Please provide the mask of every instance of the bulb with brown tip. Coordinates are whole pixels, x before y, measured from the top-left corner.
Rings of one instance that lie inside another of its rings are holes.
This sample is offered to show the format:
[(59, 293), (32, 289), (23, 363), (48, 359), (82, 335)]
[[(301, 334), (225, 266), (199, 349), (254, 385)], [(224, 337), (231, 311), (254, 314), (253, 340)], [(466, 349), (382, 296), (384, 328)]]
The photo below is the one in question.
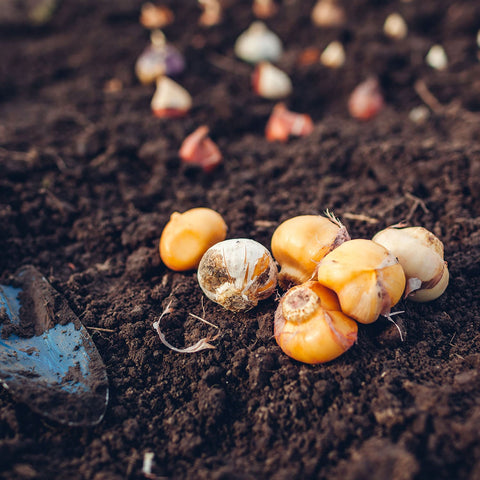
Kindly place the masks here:
[(318, 215), (302, 215), (286, 220), (276, 229), (272, 237), (271, 248), (274, 257), (281, 267), (279, 275), (279, 284), (284, 289), (306, 282), (312, 278), (319, 262), (324, 256), (350, 238), (346, 228), (332, 215), (325, 217)]

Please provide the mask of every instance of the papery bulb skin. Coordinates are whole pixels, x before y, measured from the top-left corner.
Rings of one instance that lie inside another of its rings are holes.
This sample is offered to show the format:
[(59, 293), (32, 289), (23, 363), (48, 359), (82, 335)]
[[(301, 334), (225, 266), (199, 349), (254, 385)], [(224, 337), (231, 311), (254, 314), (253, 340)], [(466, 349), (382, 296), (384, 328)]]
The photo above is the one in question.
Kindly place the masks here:
[(405, 38), (408, 33), (408, 29), (407, 25), (405, 21), (401, 15), (397, 13), (392, 13), (386, 18), (383, 29), (385, 34), (389, 37), (395, 40), (401, 40)]
[(344, 65), (346, 58), (346, 54), (342, 43), (337, 41), (333, 41), (327, 46), (320, 56), (320, 62), (327, 67), (334, 69), (342, 67)]
[(250, 27), (239, 36), (235, 44), (234, 49), (236, 56), (245, 61), (252, 64), (256, 64), (263, 61), (275, 62), (279, 60), (283, 52), (282, 42), (278, 36), (273, 32), (262, 22), (257, 21), (252, 23)]
[(293, 89), (291, 81), (287, 74), (267, 61), (263, 61), (258, 63), (252, 75), (252, 86), (255, 93), (260, 96), (267, 99), (274, 100), (285, 98), (291, 94)]
[(311, 19), (314, 25), (321, 27), (340, 27), (344, 25), (346, 21), (346, 15), (344, 9), (334, 0), (318, 0), (311, 13)]
[(275, 291), (277, 283), (277, 268), (269, 251), (262, 244), (250, 239), (241, 238), (226, 240), (216, 244), (209, 249), (201, 259), (197, 274), (198, 281), (202, 290), (209, 299), (221, 305), (228, 310), (235, 312), (248, 310), (256, 306), (260, 300), (266, 299)]
[(189, 93), (177, 83), (168, 77), (165, 76), (158, 79), (155, 93), (151, 101), (151, 108), (154, 115), (160, 118), (173, 118), (185, 116), (188, 113), (192, 106), (192, 99)]

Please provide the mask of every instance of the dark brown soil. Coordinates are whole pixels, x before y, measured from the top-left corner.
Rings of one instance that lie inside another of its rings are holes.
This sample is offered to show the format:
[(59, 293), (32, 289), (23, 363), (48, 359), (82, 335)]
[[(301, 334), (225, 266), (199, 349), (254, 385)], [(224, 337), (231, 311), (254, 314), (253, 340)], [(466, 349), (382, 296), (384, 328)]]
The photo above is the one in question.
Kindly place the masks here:
[[(476, 479), (480, 477), (480, 311), (477, 299), (480, 286), (480, 67), (476, 37), (480, 22), (480, 5), (475, 0), (345, 1), (349, 23), (342, 29), (315, 29), (308, 18), (313, 0), (284, 0), (277, 15), (267, 22), (282, 38), (287, 49), (279, 65), (291, 75), (295, 90), (288, 103), (292, 110), (310, 114), (316, 123), (313, 135), (284, 144), (267, 143), (262, 132), (274, 103), (254, 97), (249, 84), (250, 67), (233, 58), (233, 41), (253, 20), (249, 2), (230, 2), (222, 25), (205, 30), (197, 25), (199, 10), (195, 1), (170, 0), (177, 19), (164, 33), (185, 55), (189, 67), (178, 81), (192, 93), (195, 107), (185, 119), (154, 119), (148, 107), (154, 88), (140, 85), (133, 74), (134, 62), (149, 40), (138, 20), (140, 1), (64, 2), (50, 24), (35, 28), (19, 24), (0, 29), (0, 284), (21, 265), (32, 263), (54, 284), (90, 331), (108, 371), (112, 395), (103, 423), (89, 429), (61, 427), (48, 423), (14, 400), (6, 390), (0, 392), (0, 477), (7, 479), (141, 479), (144, 453), (154, 452), (154, 478), (243, 479)], [(445, 295), (430, 304), (400, 303), (398, 321), (407, 336), (401, 343), (395, 326), (384, 320), (359, 328), (359, 343), (338, 360), (319, 366), (302, 365), (285, 356), (273, 340), (274, 297), (248, 313), (233, 314), (206, 300), (204, 304), (194, 273), (173, 273), (161, 264), (157, 249), (160, 234), (171, 213), (205, 205), (221, 212), (229, 227), (228, 238), (250, 237), (268, 246), (276, 225), (291, 216), (332, 210), (347, 226), (352, 238), (369, 237), (385, 226), (404, 220), (430, 229), (443, 240), (452, 280)], [(212, 174), (181, 165), (177, 153), (183, 138), (201, 124), (207, 124), (224, 155), (224, 164)], [(388, 106), (375, 120), (363, 124), (349, 118), (346, 106), (349, 92), (369, 75), (378, 75)], [(187, 314), (201, 315), (221, 328), (215, 349), (189, 355), (170, 351), (162, 345), (152, 325), (173, 297), (173, 312), (161, 321), (168, 340), (176, 346), (190, 345), (216, 331)], [(320, 65), (299, 66), (301, 51), (312, 46), (322, 49), (333, 39), (343, 40), (348, 55), (345, 67), (334, 72)], [(419, 79), (439, 102), (426, 124), (416, 125), (409, 120), (409, 110), (423, 103), (413, 87)], [(393, 11), (401, 12), (411, 29), (405, 41), (391, 41), (382, 34), (383, 19)], [(445, 72), (435, 71), (426, 65), (423, 58), (432, 44), (443, 43), (451, 63)], [(111, 89), (111, 79), (119, 79), (122, 90)]]

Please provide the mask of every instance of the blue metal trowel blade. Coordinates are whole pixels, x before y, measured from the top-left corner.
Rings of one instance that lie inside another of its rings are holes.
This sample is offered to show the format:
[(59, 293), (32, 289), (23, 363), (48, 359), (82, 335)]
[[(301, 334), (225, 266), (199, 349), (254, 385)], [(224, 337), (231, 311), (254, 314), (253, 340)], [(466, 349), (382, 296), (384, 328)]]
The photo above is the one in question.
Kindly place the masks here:
[(98, 424), (104, 416), (108, 400), (108, 381), (105, 366), (94, 344), (85, 328), (64, 299), (33, 266), (25, 266), (16, 273), (11, 285), (0, 285), (0, 382), (12, 395), (16, 400), (26, 404), (34, 411), (59, 423), (74, 426), (85, 426)]

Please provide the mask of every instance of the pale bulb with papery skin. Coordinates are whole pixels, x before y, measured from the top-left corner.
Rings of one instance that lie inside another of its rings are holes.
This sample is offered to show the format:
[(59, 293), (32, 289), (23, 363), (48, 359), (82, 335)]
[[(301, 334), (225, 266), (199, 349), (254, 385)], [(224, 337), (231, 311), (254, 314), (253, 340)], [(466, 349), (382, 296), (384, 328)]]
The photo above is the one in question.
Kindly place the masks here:
[(407, 25), (405, 21), (401, 15), (397, 13), (392, 13), (386, 18), (383, 29), (385, 34), (391, 38), (396, 40), (400, 40), (405, 38), (408, 33), (408, 29)]
[(223, 10), (221, 5), (218, 0), (198, 0), (199, 5), (204, 9), (199, 19), (198, 23), (205, 27), (211, 27), (220, 23), (222, 19)]
[(405, 286), (405, 275), (401, 266), (395, 256), (381, 245), (370, 240), (354, 239), (343, 243), (324, 257), (318, 265), (318, 282), (334, 291), (338, 296), (342, 310), (345, 314), (361, 323), (367, 324), (376, 321), (379, 315), (389, 316), (392, 307), (401, 299)]
[(382, 245), (396, 256), (405, 273), (407, 280), (405, 292), (405, 297), (418, 302), (432, 301), (442, 295), (449, 283), (449, 273), (447, 265), (444, 259), (444, 250), (442, 242), (432, 233), (423, 227), (398, 227), (394, 226), (383, 230), (376, 234), (372, 240)]
[(234, 312), (249, 310), (257, 305), (259, 301), (268, 298), (275, 290), (277, 283), (277, 268), (271, 255), (265, 247), (254, 240), (241, 238), (226, 240), (211, 247), (201, 259), (197, 274), (198, 281), (202, 290), (209, 299)]
[(137, 60), (135, 67), (135, 73), (142, 84), (150, 84), (163, 75), (174, 76), (179, 74), (185, 69), (185, 63), (182, 55), (176, 48), (171, 45), (166, 44), (162, 46), (149, 45), (142, 53)]
[(448, 65), (448, 58), (446, 53), (444, 49), (441, 45), (433, 45), (428, 52), (425, 58), (427, 64), (434, 69), (442, 71), (447, 69)]
[(236, 56), (249, 63), (255, 64), (261, 61), (265, 61), (276, 62), (281, 56), (283, 52), (282, 42), (279, 37), (266, 26), (263, 22), (255, 21), (250, 27), (239, 36), (235, 43), (234, 49)]
[(278, 344), (287, 355), (299, 361), (312, 364), (327, 362), (336, 358), (349, 349), (356, 341), (358, 328), (357, 323), (342, 312), (336, 294), (316, 281), (310, 281), (292, 288), (282, 297), (275, 314), (274, 331), (275, 338)]
[(315, 5), (311, 13), (311, 20), (316, 26), (323, 27), (341, 27), (346, 21), (346, 17), (345, 10), (334, 0), (319, 0)]
[(155, 93), (151, 101), (151, 108), (155, 116), (163, 118), (164, 117), (178, 117), (183, 116), (191, 109), (192, 103), (192, 99), (189, 93), (182, 87), (180, 85), (169, 78), (164, 76), (158, 79)]
[(344, 65), (346, 57), (345, 51), (342, 43), (337, 41), (333, 41), (328, 45), (322, 53), (320, 57), (320, 62), (324, 65), (330, 68), (334, 69), (339, 68)]
[(287, 74), (269, 62), (264, 61), (257, 64), (252, 76), (252, 83), (254, 91), (261, 97), (274, 100), (284, 98), (291, 94), (293, 89), (291, 81)]
[(430, 110), (424, 105), (420, 105), (411, 109), (408, 116), (410, 120), (414, 123), (418, 125), (422, 125), (426, 123), (430, 116)]

